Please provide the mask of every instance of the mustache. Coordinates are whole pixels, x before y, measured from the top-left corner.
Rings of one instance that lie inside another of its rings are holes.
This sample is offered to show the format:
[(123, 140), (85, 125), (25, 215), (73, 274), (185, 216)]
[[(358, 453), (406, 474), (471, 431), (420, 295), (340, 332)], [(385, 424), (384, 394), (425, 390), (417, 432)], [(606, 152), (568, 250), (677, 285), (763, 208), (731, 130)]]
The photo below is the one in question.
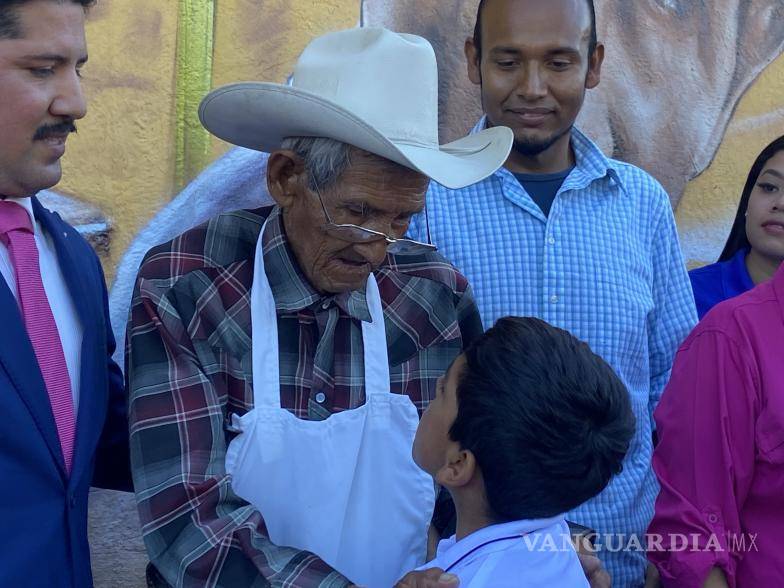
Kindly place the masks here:
[(77, 129), (72, 118), (59, 123), (43, 125), (37, 129), (33, 138), (34, 141), (47, 139), (51, 137), (61, 137), (70, 133), (76, 133)]

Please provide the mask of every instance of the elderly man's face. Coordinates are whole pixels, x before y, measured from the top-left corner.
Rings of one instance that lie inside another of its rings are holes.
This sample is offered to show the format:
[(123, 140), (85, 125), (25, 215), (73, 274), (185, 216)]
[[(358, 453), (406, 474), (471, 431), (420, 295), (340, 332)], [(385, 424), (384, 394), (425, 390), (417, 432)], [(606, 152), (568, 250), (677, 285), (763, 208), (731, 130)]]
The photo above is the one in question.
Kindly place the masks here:
[(87, 58), (84, 24), (85, 14), (82, 5), (72, 2), (55, 2), (40, 0), (5, 9), (14, 11), (18, 21), (19, 35), (0, 39), (0, 130), (0, 194), (17, 197), (28, 196), (57, 183), (61, 176), (60, 159), (64, 153), (67, 136), (75, 129), (73, 122), (86, 114), (86, 103), (81, 89), (80, 70)]
[[(336, 293), (358, 289), (364, 286), (371, 271), (379, 267), (386, 258), (387, 244), (384, 240), (367, 243), (348, 242), (327, 234), (325, 229), (327, 222), (316, 193), (308, 187), (308, 174), (300, 157), (289, 151), (279, 151), (271, 154), (268, 166), (269, 186), (271, 193), (282, 209), (287, 236), (302, 271), (313, 286), (321, 292)], [(354, 224), (398, 238), (403, 236), (413, 215), (423, 210), (429, 180), (421, 174), (361, 150), (352, 149), (350, 163), (336, 184), (320, 191), (324, 204), (335, 224)]]

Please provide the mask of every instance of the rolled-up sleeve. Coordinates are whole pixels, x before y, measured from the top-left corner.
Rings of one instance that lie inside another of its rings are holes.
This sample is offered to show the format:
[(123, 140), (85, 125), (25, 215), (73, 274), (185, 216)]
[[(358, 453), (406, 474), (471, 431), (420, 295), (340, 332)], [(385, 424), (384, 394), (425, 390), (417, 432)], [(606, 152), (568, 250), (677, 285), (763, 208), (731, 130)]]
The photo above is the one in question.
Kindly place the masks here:
[(753, 359), (743, 345), (721, 331), (701, 324), (687, 340), (677, 354), (669, 383), (654, 415), (659, 433), (659, 443), (654, 453), (653, 466), (661, 486), (649, 532), (649, 559), (658, 567), (664, 587), (701, 588), (710, 570), (715, 566), (723, 570), (731, 587), (735, 585), (735, 571), (741, 554), (732, 551), (728, 538), (741, 535), (740, 514), (754, 474), (755, 454), (755, 423), (758, 412), (758, 377)]

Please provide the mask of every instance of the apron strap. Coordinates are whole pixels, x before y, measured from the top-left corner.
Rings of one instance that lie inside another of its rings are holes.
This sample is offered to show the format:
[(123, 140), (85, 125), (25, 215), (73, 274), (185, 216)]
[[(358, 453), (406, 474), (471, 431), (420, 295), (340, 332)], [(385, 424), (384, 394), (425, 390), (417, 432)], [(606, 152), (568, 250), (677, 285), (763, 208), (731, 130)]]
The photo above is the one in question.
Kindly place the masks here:
[(263, 235), (269, 219), (262, 226), (257, 243), (255, 257), (254, 274), (250, 297), (251, 301), (252, 343), (252, 381), (255, 407), (281, 408), (277, 316), (273, 294), (266, 274), (263, 255)]
[[(253, 282), (250, 295), (251, 304), (252, 340), (252, 374), (254, 401), (254, 407), (281, 408), (277, 316), (273, 294), (266, 274), (263, 253), (263, 235), (269, 219), (262, 226), (256, 246)], [(366, 298), (372, 322), (362, 321), (363, 345), (366, 396), (389, 393), (390, 381), (386, 334), (381, 298), (375, 277), (372, 272), (367, 279)]]
[(371, 273), (368, 278), (366, 289), (366, 298), (372, 322), (362, 322), (366, 398), (375, 394), (386, 394), (390, 392), (390, 378), (385, 325), (380, 294), (375, 276)]

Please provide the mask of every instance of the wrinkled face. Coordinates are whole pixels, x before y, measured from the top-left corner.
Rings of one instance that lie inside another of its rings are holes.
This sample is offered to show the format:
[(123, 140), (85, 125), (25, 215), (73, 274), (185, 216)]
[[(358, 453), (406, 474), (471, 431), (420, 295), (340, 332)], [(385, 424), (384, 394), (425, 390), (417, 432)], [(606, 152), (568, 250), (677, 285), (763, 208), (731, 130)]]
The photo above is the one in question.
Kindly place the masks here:
[(73, 122), (86, 114), (86, 103), (82, 92), (79, 71), (88, 58), (84, 28), (85, 14), (81, 5), (71, 2), (54, 2), (50, 0), (39, 0), (12, 8), (18, 17), (21, 36), (17, 38), (0, 38), (0, 162), (0, 194), (16, 197), (30, 196), (38, 191), (55, 185), (61, 178), (60, 159), (64, 153), (67, 135), (74, 130)]
[(753, 249), (765, 257), (772, 259), (784, 260), (784, 151), (780, 151), (767, 161), (758, 178), (757, 182), (749, 198), (746, 221), (746, 230), (749, 242)]
[(437, 381), (435, 398), (431, 402), (421, 418), (416, 434), (413, 447), (413, 457), (418, 466), (435, 478), (438, 472), (447, 462), (449, 449), (458, 447), (458, 444), (449, 438), (449, 431), (457, 416), (458, 411), (457, 394), (457, 384), (465, 366), (465, 357), (461, 354), (455, 360), (445, 374)]
[(515, 132), (515, 150), (529, 156), (540, 154), (569, 132), (582, 107), (586, 88), (595, 87), (599, 81), (602, 49), (590, 59), (588, 53), (591, 28), (590, 12), (585, 0), (489, 0), (483, 10), (481, 60), (478, 66), (470, 42), (466, 49), (469, 65), (469, 76), (473, 82), (481, 85), (483, 107), (491, 124), (508, 126)]
[[(408, 227), (411, 217), (424, 209), (425, 195), (429, 181), (425, 176), (395, 163), (353, 148), (349, 166), (335, 185), (321, 191), (325, 206), (333, 222), (337, 224), (354, 224), (398, 238), (403, 237)], [(321, 292), (334, 293), (356, 290), (364, 286), (371, 271), (379, 267), (386, 258), (387, 243), (382, 240), (369, 243), (351, 243), (332, 236), (325, 231), (326, 219), (315, 192), (309, 189), (306, 173), (303, 169), (297, 172), (295, 194), (290, 203), (281, 205), (288, 238), (301, 268), (312, 285)]]

